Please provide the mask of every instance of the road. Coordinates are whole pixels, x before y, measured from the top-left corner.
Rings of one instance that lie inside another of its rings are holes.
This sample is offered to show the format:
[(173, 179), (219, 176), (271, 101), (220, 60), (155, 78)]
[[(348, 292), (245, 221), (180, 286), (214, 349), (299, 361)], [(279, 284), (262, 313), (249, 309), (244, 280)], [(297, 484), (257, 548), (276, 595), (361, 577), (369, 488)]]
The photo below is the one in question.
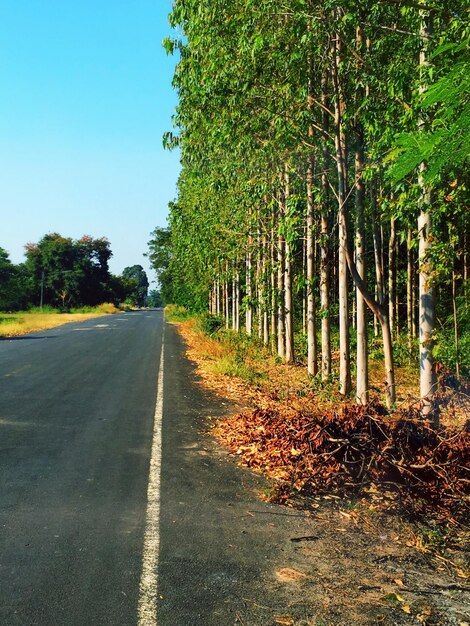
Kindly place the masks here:
[(259, 502), (254, 492), (264, 486), (261, 480), (233, 465), (207, 434), (208, 416), (224, 412), (224, 402), (201, 389), (174, 328), (164, 323), (162, 311), (139, 311), (69, 324), (21, 338), (0, 341), (0, 624), (7, 626), (75, 626), (228, 626), (234, 624), (269, 625), (279, 611), (289, 606), (299, 618), (308, 619), (308, 603), (293, 602), (292, 589), (276, 580), (275, 569), (289, 564), (292, 555), (290, 536), (309, 533), (304, 516)]

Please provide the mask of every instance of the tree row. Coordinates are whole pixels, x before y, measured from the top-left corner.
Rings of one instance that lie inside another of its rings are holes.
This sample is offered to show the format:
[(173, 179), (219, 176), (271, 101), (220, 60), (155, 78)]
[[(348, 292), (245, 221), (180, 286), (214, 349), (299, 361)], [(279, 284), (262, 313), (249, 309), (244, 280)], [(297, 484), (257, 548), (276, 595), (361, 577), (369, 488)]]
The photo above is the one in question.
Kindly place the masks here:
[[(383, 343), (385, 394), (389, 407), (395, 402), (394, 343), (401, 332), (407, 333), (410, 354), (419, 343), (420, 384), (424, 415), (432, 416), (432, 396), (436, 389), (436, 359), (450, 335), (457, 374), (468, 365), (468, 214), (469, 96), (468, 27), (464, 3), (456, 0), (446, 3), (391, 0), (361, 2), (250, 0), (176, 0), (170, 20), (181, 36), (165, 41), (166, 49), (179, 55), (174, 81), (180, 99), (174, 118), (176, 132), (166, 134), (165, 145), (181, 149), (182, 168), (176, 201), (170, 205), (169, 231), (156, 230), (150, 246), (167, 298), (195, 309), (209, 308), (212, 314), (222, 314), (234, 330), (257, 335), (289, 364), (295, 361), (297, 336), (306, 338), (308, 372), (328, 380), (332, 371), (332, 350), (337, 347), (340, 391), (347, 396), (352, 389), (351, 335), (355, 341), (355, 398), (366, 404), (370, 388), (368, 370), (370, 335), (380, 333)], [(339, 346), (332, 346), (332, 328), (339, 330)]]

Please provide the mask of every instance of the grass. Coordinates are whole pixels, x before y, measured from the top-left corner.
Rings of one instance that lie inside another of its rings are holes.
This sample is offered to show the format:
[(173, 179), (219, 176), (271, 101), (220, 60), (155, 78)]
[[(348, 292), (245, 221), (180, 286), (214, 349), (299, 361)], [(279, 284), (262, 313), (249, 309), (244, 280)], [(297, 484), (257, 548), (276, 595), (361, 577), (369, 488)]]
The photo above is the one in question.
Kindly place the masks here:
[(181, 322), (192, 318), (195, 316), (184, 307), (178, 305), (170, 304), (165, 307), (165, 316), (168, 321), (173, 322)]
[(76, 322), (94, 318), (113, 313), (117, 313), (121, 311), (111, 303), (105, 303), (96, 307), (85, 307), (81, 309), (76, 309), (69, 313), (62, 313), (49, 307), (42, 310), (36, 308), (26, 312), (12, 313), (0, 313), (0, 337), (20, 336), (32, 332), (50, 329), (68, 322)]

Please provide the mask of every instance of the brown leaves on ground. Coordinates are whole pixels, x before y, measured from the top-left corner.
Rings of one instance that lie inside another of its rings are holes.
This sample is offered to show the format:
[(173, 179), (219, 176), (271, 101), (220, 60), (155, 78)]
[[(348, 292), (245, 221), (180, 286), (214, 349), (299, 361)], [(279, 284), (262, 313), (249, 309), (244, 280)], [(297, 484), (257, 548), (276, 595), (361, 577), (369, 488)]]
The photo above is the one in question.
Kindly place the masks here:
[(384, 408), (377, 402), (368, 406), (346, 405), (326, 410), (306, 412), (293, 408), (291, 403), (289, 411), (280, 411), (275, 408), (259, 408), (230, 417), (219, 424), (217, 433), (233, 454), (237, 455), (244, 464), (267, 473), (278, 482), (274, 499), (283, 502), (293, 493), (325, 492), (341, 494), (364, 488), (377, 491), (379, 486), (409, 510), (419, 513), (437, 512), (441, 518), (460, 518), (469, 512), (469, 490), (470, 431), (443, 428), (436, 431), (408, 410), (396, 413), (393, 417), (387, 416)]
[(291, 582), (296, 582), (307, 579), (309, 577), (305, 573), (295, 569), (291, 568), (281, 568), (275, 572), (276, 576), (279, 581), (288, 583)]
[(330, 394), (315, 392), (310, 388), (305, 368), (275, 364), (274, 359), (267, 354), (263, 362), (256, 365), (265, 369), (266, 376), (260, 384), (254, 385), (238, 378), (215, 373), (207, 366), (233, 348), (198, 331), (193, 320), (177, 325), (187, 344), (189, 357), (198, 364), (198, 373), (208, 387), (248, 406), (256, 407), (220, 421), (214, 432), (244, 464), (277, 480), (273, 499), (284, 503), (293, 494), (325, 493), (341, 495), (362, 490), (375, 501), (401, 506), (415, 513), (430, 513), (448, 521), (463, 517), (469, 512), (470, 470), (470, 429), (464, 424), (468, 411), (469, 389), (464, 384), (455, 389), (449, 376), (441, 372), (441, 384), (437, 399), (445, 425), (437, 432), (419, 417), (419, 403), (412, 400), (411, 387), (407, 387), (407, 403), (390, 417), (377, 399), (365, 407), (339, 401)]

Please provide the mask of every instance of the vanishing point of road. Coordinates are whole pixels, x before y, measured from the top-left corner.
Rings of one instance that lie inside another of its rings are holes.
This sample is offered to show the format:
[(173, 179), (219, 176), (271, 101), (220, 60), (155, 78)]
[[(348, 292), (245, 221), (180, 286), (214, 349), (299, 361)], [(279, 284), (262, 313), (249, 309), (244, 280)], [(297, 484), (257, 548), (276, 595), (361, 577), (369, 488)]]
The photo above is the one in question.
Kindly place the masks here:
[(273, 570), (288, 555), (283, 547), (302, 519), (258, 501), (253, 493), (260, 480), (227, 461), (224, 454), (207, 434), (208, 416), (223, 413), (223, 401), (200, 388), (176, 330), (164, 322), (162, 311), (146, 310), (92, 319), (21, 337), (0, 340), (0, 626), (219, 626), (272, 624), (277, 605), (289, 604), (289, 594), (275, 584)]

